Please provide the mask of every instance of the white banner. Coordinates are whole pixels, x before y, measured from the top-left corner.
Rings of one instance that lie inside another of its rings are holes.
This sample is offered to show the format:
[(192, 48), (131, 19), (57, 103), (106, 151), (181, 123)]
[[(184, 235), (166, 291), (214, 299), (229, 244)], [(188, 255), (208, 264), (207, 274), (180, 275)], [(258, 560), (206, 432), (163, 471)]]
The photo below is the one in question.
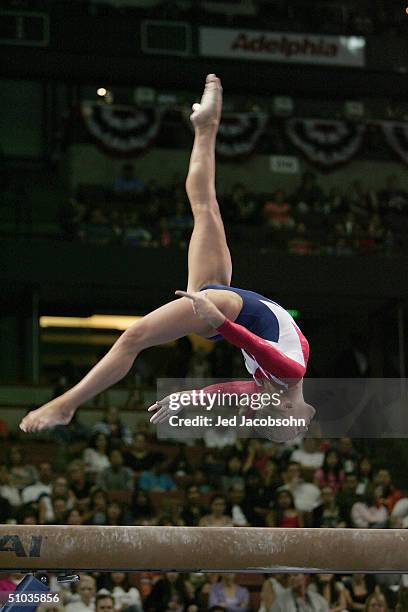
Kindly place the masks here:
[(366, 43), (364, 37), (355, 37), (323, 36), (312, 34), (300, 34), (219, 28), (201, 27), (200, 32), (200, 54), (204, 56), (276, 62), (339, 65), (358, 67), (365, 67), (365, 49)]
[(292, 156), (274, 155), (270, 157), (270, 170), (273, 172), (283, 174), (299, 174), (299, 161), (296, 157)]

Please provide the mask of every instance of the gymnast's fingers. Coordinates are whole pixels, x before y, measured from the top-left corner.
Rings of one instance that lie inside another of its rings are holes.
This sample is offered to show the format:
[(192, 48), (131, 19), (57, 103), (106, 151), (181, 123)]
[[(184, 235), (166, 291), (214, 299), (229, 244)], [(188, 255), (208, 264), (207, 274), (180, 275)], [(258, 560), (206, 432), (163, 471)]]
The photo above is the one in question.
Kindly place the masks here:
[(159, 408), (159, 404), (160, 403), (156, 402), (154, 404), (150, 406), (147, 410), (149, 411), (147, 412), (151, 412), (157, 410)]
[(148, 408), (148, 412), (152, 412), (158, 409), (165, 407), (167, 407), (168, 402), (168, 398), (166, 396), (164, 399), (158, 400), (152, 405)]
[(150, 420), (151, 423), (156, 424), (166, 421), (169, 417), (169, 413), (167, 409), (167, 407), (163, 407), (151, 417)]

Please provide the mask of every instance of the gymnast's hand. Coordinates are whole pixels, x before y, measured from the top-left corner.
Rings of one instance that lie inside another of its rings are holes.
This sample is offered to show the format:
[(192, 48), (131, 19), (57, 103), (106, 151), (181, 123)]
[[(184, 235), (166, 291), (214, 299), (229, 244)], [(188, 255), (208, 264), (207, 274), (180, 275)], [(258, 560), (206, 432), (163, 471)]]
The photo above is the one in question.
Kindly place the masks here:
[(191, 300), (194, 312), (199, 318), (208, 322), (210, 326), (216, 329), (223, 324), (226, 318), (213, 302), (207, 297), (205, 291), (197, 292), (188, 292), (177, 290), (175, 294), (182, 297), (185, 297)]
[[(161, 400), (156, 401), (155, 403), (148, 408), (148, 412), (157, 411), (151, 416), (150, 421), (151, 423), (156, 424), (167, 422), (171, 416), (175, 415), (182, 411), (185, 406), (182, 405), (181, 402), (177, 402), (177, 397), (182, 394), (174, 393), (166, 397)], [(183, 394), (187, 394), (189, 392), (183, 392)]]

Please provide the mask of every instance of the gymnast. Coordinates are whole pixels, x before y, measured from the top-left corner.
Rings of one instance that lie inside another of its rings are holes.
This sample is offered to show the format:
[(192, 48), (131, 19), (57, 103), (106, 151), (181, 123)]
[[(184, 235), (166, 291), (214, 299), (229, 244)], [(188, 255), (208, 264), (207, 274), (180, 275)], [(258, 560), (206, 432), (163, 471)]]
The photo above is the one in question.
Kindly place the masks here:
[[(218, 391), (250, 395), (262, 391), (270, 394), (279, 393), (279, 404), (261, 410), (277, 416), (303, 419), (307, 426), (296, 426), (277, 432), (272, 429), (262, 433), (266, 437), (279, 441), (290, 439), (305, 431), (315, 412), (303, 399), (302, 385), (309, 354), (308, 342), (288, 312), (271, 300), (251, 291), (231, 287), (232, 264), (215, 190), (215, 145), (222, 106), (222, 89), (220, 81), (213, 73), (207, 76), (201, 102), (194, 104), (191, 119), (196, 132), (186, 182), (186, 187), (194, 219), (194, 225), (188, 251), (188, 280), (187, 291), (175, 291), (178, 298), (158, 308), (133, 324), (124, 332), (109, 351), (80, 382), (63, 394), (25, 416), (19, 427), (25, 432), (35, 432), (69, 423), (78, 407), (89, 399), (118, 382), (128, 373), (138, 354), (144, 349), (172, 341), (191, 333), (213, 339), (223, 338), (242, 351), (247, 369), (254, 379), (250, 381), (233, 381), (205, 387), (205, 392)], [(148, 408), (153, 414), (150, 422), (157, 423), (167, 420), (171, 414), (167, 397)]]

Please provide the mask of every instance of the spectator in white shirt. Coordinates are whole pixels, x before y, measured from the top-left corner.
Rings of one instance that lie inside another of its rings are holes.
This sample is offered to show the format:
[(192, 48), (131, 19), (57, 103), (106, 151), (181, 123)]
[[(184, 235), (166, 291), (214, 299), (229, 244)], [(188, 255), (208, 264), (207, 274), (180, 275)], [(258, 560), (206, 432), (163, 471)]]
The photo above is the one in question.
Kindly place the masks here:
[(6, 463), (11, 477), (11, 484), (16, 485), (20, 491), (27, 486), (35, 483), (38, 476), (38, 472), (34, 465), (26, 463), (22, 448), (18, 446), (14, 446), (9, 449)]
[(271, 608), (271, 612), (297, 612), (301, 610), (305, 612), (329, 612), (329, 607), (324, 597), (308, 588), (309, 578), (304, 574), (291, 574), (289, 580), (290, 588), (285, 590), (275, 598)]
[(289, 490), (293, 495), (296, 509), (302, 512), (310, 512), (321, 503), (321, 494), (320, 490), (316, 485), (304, 481), (301, 477), (301, 471), (299, 463), (291, 461), (288, 465), (286, 470), (283, 474), (284, 486), (280, 487), (279, 490)]
[(5, 465), (0, 465), (0, 496), (8, 500), (11, 506), (15, 508), (20, 506), (22, 502), (20, 492), (17, 486), (11, 484), (11, 479), (10, 474)]
[(39, 523), (42, 524), (49, 523), (51, 524), (55, 518), (52, 500), (52, 498), (65, 498), (67, 510), (71, 510), (76, 502), (75, 497), (69, 487), (67, 479), (63, 476), (57, 476), (52, 484), (51, 494), (43, 494), (40, 499), (38, 507), (39, 511)]
[(206, 428), (204, 434), (204, 443), (207, 448), (215, 448), (222, 449), (228, 446), (233, 446), (236, 442), (237, 438), (237, 434), (233, 427), (223, 426), (214, 427)]
[[(110, 573), (106, 582), (106, 587), (113, 597), (115, 611), (122, 612), (142, 612), (143, 609), (141, 597), (138, 589), (130, 584), (128, 575), (123, 572), (113, 572)], [(98, 594), (103, 592), (101, 590)]]
[(389, 514), (386, 505), (386, 501), (382, 496), (382, 487), (377, 487), (374, 491), (372, 489), (367, 490), (362, 500), (354, 503), (351, 510), (351, 518), (353, 527), (362, 528), (385, 528)]
[(285, 574), (274, 574), (276, 575), (266, 578), (262, 586), (261, 595), (261, 604), (258, 612), (271, 612), (272, 607), (273, 603), (277, 597), (286, 590), (287, 586), (287, 582), (288, 576)]
[(82, 574), (80, 577), (80, 581), (78, 584), (78, 588), (76, 596), (72, 596), (71, 601), (65, 608), (65, 612), (95, 612), (95, 601), (96, 587), (94, 578), (86, 574)]
[(42, 494), (51, 495), (52, 486), (51, 486), (53, 478), (52, 465), (48, 462), (45, 461), (40, 463), (38, 480), (33, 484), (25, 487), (22, 491), (22, 500), (24, 504), (26, 504), (37, 501)]
[(400, 525), (404, 528), (408, 528), (408, 497), (404, 497), (398, 501), (397, 501), (392, 511), (391, 518), (396, 519), (400, 519), (401, 521)]
[(106, 468), (110, 467), (110, 463), (108, 455), (109, 451), (109, 441), (107, 435), (101, 432), (96, 432), (92, 437), (88, 448), (83, 451), (83, 459), (86, 471), (91, 473), (97, 475)]
[(320, 451), (317, 446), (317, 441), (313, 438), (304, 438), (301, 447), (293, 452), (290, 457), (291, 461), (297, 462), (304, 468), (309, 468), (314, 470), (314, 471), (322, 467), (324, 459), (324, 453)]
[(234, 483), (231, 487), (229, 491), (229, 499), (230, 511), (228, 512), (232, 517), (233, 522), (234, 526), (248, 526), (249, 522), (245, 514), (243, 505), (245, 501), (245, 487), (238, 483)]

